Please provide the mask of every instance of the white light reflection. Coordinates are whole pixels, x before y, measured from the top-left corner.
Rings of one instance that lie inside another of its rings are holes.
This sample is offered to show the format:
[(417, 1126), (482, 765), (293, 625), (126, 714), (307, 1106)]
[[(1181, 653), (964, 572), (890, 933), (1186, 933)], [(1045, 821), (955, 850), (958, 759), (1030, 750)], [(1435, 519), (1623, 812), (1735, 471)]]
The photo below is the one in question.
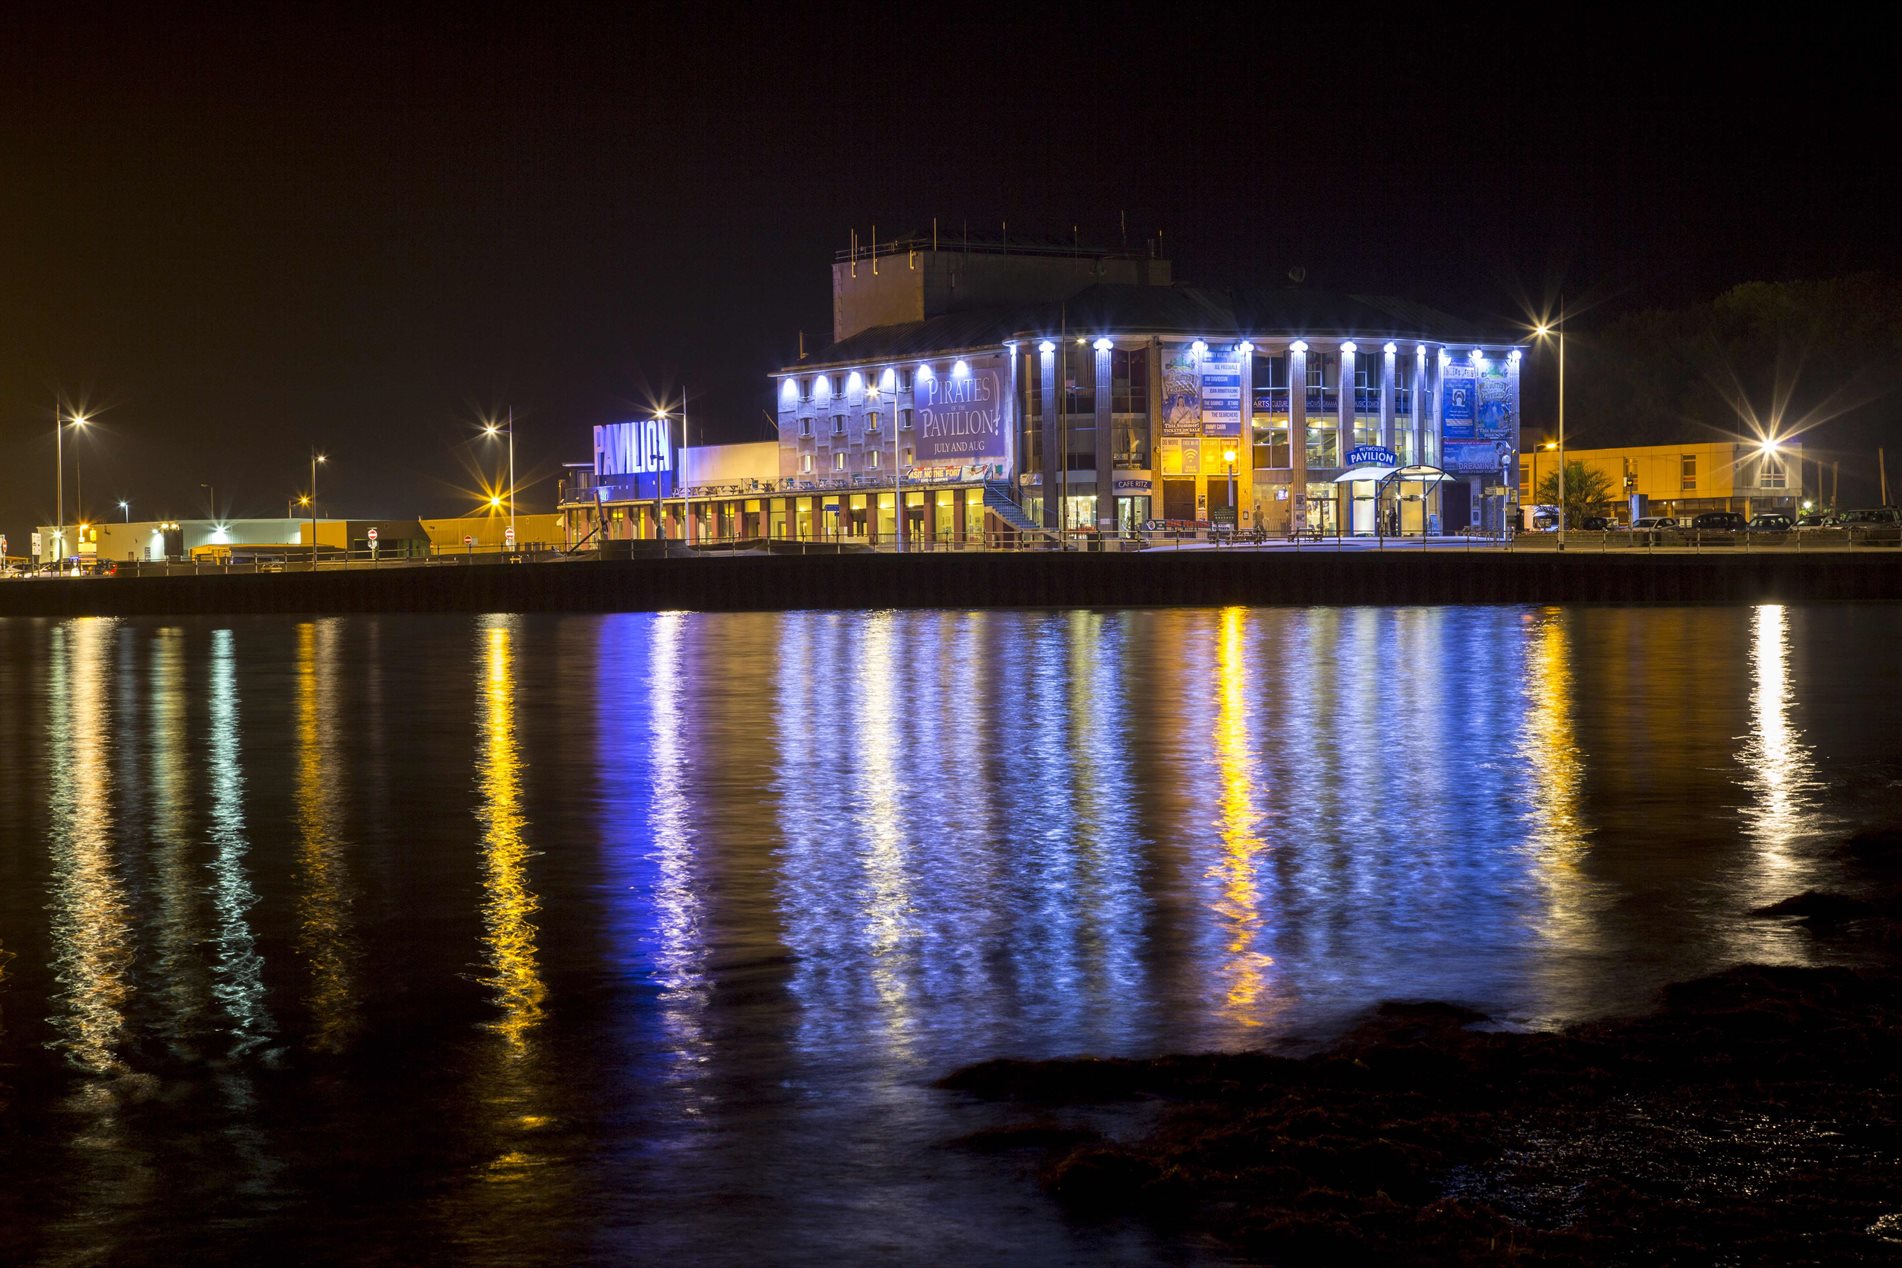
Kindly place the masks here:
[(908, 978), (918, 932), (913, 917), (899, 768), (898, 712), (903, 706), (897, 687), (898, 614), (887, 610), (866, 617), (857, 684), (859, 750), (856, 763), (858, 800), (866, 843), (863, 865), (868, 885), (861, 920), (871, 971), (889, 1041), (899, 1055), (909, 1056), (915, 1022)]
[(257, 951), (248, 913), (257, 900), (245, 868), (249, 846), (243, 810), (243, 782), (239, 754), (239, 726), (233, 631), (223, 629), (213, 632), (209, 701), (209, 777), (214, 912), (216, 919), (213, 993), (225, 1012), (230, 1032), (229, 1055), (239, 1056), (269, 1042), (272, 1021), (264, 1006), (263, 961)]
[(178, 628), (157, 630), (150, 647), (148, 733), (144, 749), (149, 763), (145, 780), (151, 793), (151, 852), (156, 909), (151, 936), (156, 954), (153, 989), (161, 1009), (157, 1027), (176, 1056), (188, 1059), (198, 1056), (193, 1047), (204, 1026), (213, 988), (200, 950), (208, 935), (200, 908), (200, 879), (189, 816), (189, 782), (193, 764), (181, 758), (190, 733), (184, 665), (185, 637)]
[(656, 950), (654, 971), (663, 1026), (684, 1073), (703, 1057), (706, 1041), (704, 1018), (710, 993), (702, 900), (695, 887), (693, 867), (696, 842), (687, 774), (693, 755), (683, 711), (686, 678), (682, 664), (688, 614), (670, 610), (654, 618), (647, 691), (652, 710), (653, 836), (656, 871), (654, 893)]
[(1792, 848), (1830, 826), (1820, 819), (1818, 792), (1821, 786), (1812, 750), (1792, 716), (1795, 705), (1789, 662), (1789, 613), (1783, 605), (1765, 603), (1754, 608), (1752, 620), (1752, 656), (1751, 727), (1738, 752), (1743, 784), (1752, 799), (1740, 810), (1745, 830), (1754, 848), (1758, 866), (1751, 880), (1757, 906), (1775, 901), (1802, 889), (1801, 862)]

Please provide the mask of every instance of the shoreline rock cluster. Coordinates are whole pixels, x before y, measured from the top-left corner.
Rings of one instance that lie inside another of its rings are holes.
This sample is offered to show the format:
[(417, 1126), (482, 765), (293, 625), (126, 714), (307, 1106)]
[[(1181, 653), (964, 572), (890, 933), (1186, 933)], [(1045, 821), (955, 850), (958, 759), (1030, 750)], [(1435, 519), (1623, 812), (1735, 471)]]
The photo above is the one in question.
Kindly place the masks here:
[[(1440, 1002), (1386, 1002), (1325, 1051), (1301, 1059), (1254, 1052), (1132, 1060), (990, 1061), (955, 1072), (939, 1086), (1011, 1105), (1019, 1121), (962, 1139), (962, 1146), (1033, 1158), (1041, 1184), (1076, 1219), (1136, 1219), (1245, 1259), (1282, 1263), (1902, 1262), (1902, 967), (1902, 832), (1865, 834), (1844, 846), (1844, 862), (1865, 893), (1801, 895), (1757, 913), (1763, 919), (1801, 919), (1815, 936), (1877, 954), (1863, 967), (1794, 968), (1747, 965), (1666, 988), (1656, 1011), (1534, 1034), (1475, 1028), (1481, 1014)], [(1116, 1139), (1090, 1125), (1091, 1107), (1135, 1102), (1155, 1107), (1135, 1135)]]

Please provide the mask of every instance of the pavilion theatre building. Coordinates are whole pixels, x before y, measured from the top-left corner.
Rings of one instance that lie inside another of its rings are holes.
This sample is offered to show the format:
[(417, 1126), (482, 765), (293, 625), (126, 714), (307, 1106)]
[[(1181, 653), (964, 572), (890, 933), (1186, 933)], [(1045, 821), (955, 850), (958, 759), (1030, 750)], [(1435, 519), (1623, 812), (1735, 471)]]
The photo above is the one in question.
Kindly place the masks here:
[[(1038, 530), (1111, 532), (1161, 520), (1332, 535), (1493, 530), (1518, 513), (1520, 346), (1411, 301), (1306, 290), (1236, 291), (1174, 285), (1161, 253), (978, 239), (939, 246), (924, 238), (843, 253), (833, 264), (833, 342), (774, 375), (778, 444), (738, 446), (714, 479), (696, 450), (679, 454), (679, 480), (646, 505), (599, 500), (589, 509), (602, 535), (765, 536), (811, 540), (886, 540), (902, 524), (908, 542), (965, 543)], [(599, 435), (595, 468), (570, 483), (614, 486), (621, 477), (602, 467)], [(677, 515), (668, 497), (686, 493)]]

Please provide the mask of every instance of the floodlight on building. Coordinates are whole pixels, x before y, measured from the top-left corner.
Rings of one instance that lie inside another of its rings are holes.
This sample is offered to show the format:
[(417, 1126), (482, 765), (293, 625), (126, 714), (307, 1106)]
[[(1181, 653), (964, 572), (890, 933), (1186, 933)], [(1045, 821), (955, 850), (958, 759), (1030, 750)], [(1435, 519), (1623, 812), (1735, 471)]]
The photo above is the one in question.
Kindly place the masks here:
[(1309, 346), (1305, 341), (1296, 339), (1289, 346), (1290, 351), (1294, 353), (1304, 354), (1309, 350)]
[(1100, 337), (1094, 341), (1093, 347), (1095, 351), (1102, 352), (1107, 352), (1112, 350), (1114, 346), (1113, 341), (1106, 337)]
[(1351, 340), (1347, 340), (1340, 343), (1340, 349), (1343, 353), (1350, 354), (1357, 352), (1357, 346), (1355, 342)]
[(1250, 355), (1254, 350), (1254, 345), (1249, 340), (1244, 340), (1237, 344), (1236, 351), (1242, 355)]
[(1046, 355), (1054, 353), (1055, 349), (1055, 344), (1051, 341), (1046, 339), (1039, 342), (1038, 347), (1039, 352)]
[(1390, 341), (1383, 344), (1383, 352), (1387, 355), (1391, 356), (1396, 354), (1397, 350), (1396, 342)]
[(1205, 341), (1198, 339), (1192, 342), (1191, 349), (1192, 354), (1195, 358), (1199, 359), (1206, 355), (1208, 351), (1208, 346)]
[(958, 359), (953, 364), (951, 374), (954, 379), (961, 379), (968, 378), (970, 374), (968, 363), (962, 359)]
[(1476, 348), (1471, 350), (1470, 355), (1470, 360), (1475, 364), (1479, 364), (1485, 360), (1483, 350)]
[(928, 380), (935, 377), (934, 373), (929, 363), (921, 363), (918, 368), (915, 377), (920, 380)]
[(1761, 440), (1758, 449), (1759, 455), (1766, 457), (1773, 456), (1780, 451), (1780, 441), (1773, 436), (1767, 436)]

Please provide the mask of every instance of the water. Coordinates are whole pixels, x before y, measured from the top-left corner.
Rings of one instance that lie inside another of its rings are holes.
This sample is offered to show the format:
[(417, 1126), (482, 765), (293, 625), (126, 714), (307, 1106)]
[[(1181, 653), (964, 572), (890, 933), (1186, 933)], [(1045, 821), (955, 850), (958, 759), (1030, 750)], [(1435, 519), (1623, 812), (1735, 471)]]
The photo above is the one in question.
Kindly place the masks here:
[(759, 1262), (1199, 1261), (1138, 1228), (1069, 1226), (1014, 1163), (948, 1145), (1004, 1112), (931, 1089), (933, 1078), (984, 1057), (1120, 1054), (1315, 1042), (1382, 997), (1453, 998), (1527, 1027), (1644, 1005), (1657, 984), (1743, 959), (1805, 963), (1806, 937), (1748, 909), (1835, 879), (1827, 849), (1844, 833), (1890, 814), (1902, 772), (1891, 717), (1902, 696), (1895, 607), (1464, 608), (0, 621), (0, 1256), (64, 1263), (246, 1256)]

